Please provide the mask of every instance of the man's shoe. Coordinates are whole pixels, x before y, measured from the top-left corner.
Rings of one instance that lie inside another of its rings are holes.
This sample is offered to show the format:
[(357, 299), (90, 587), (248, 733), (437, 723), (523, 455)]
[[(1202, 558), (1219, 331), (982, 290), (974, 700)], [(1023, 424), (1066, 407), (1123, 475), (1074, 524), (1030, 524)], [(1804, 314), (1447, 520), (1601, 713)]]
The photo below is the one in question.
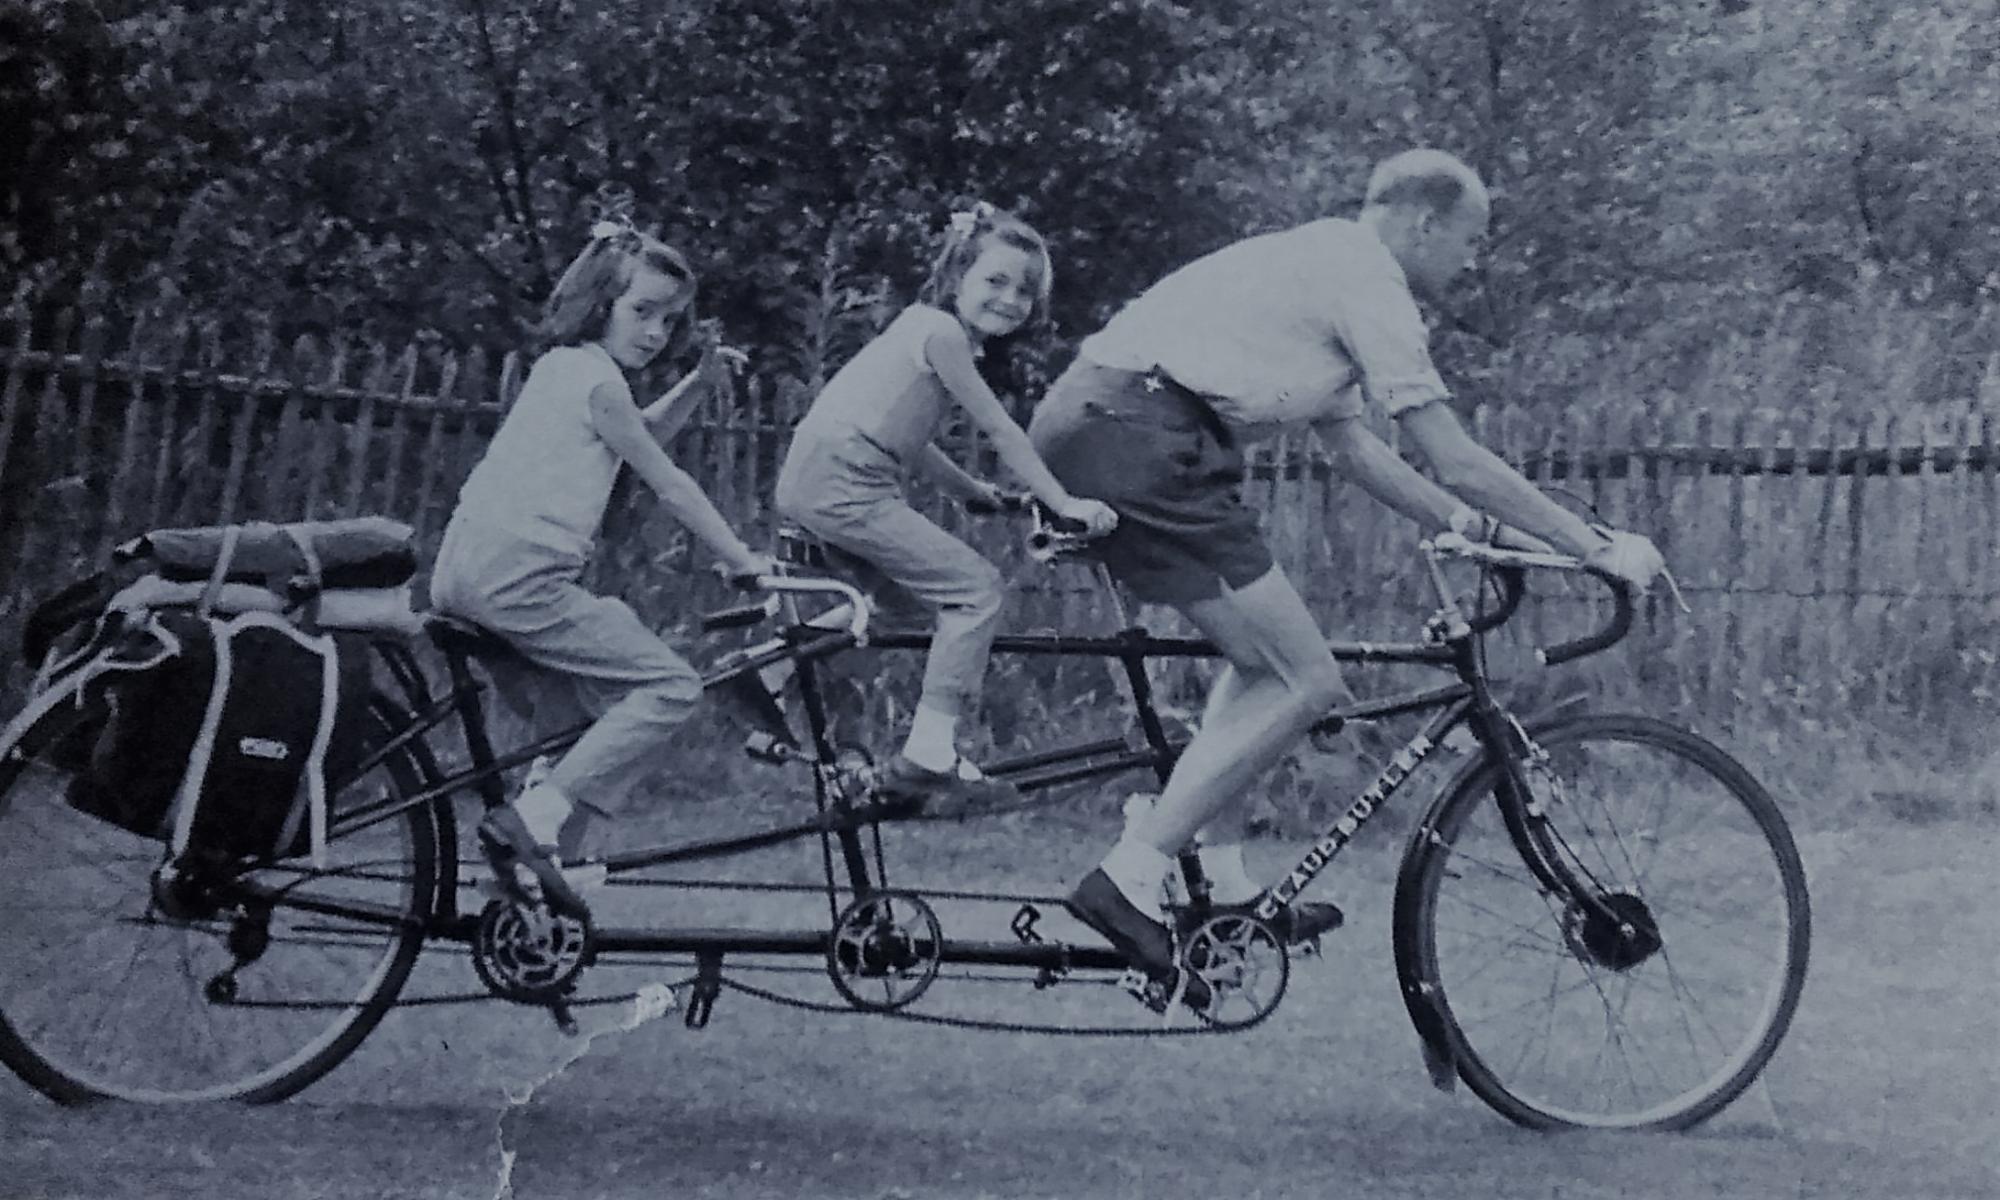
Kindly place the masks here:
[(556, 847), (537, 844), (514, 808), (504, 806), (490, 810), (478, 825), (477, 836), (480, 847), (504, 888), (516, 882), (516, 866), (525, 868), (539, 886), (542, 900), (552, 912), (588, 922), (591, 914), (587, 904), (571, 884), (558, 862)]
[[(1296, 902), (1280, 908), (1276, 917), (1269, 922), (1275, 932), (1291, 947), (1305, 943), (1344, 925), (1344, 913), (1332, 903), (1312, 902)], [(1263, 898), (1259, 897), (1250, 901), (1232, 904), (1212, 904), (1202, 913), (1186, 908), (1174, 908), (1174, 915), (1185, 929), (1190, 929), (1201, 921), (1218, 916), (1234, 916), (1253, 917)]]
[(951, 769), (933, 770), (914, 763), (899, 752), (878, 772), (877, 789), (885, 801), (916, 805), (917, 812), (930, 817), (963, 817), (987, 814), (1020, 802), (1021, 793), (1011, 784), (979, 774), (961, 759)]
[(1106, 939), (1111, 947), (1151, 978), (1171, 987), (1179, 974), (1185, 976), (1184, 1002), (1198, 1010), (1208, 1007), (1212, 994), (1206, 983), (1192, 972), (1183, 972), (1175, 960), (1173, 938), (1167, 926), (1149, 917), (1127, 898), (1101, 867), (1086, 875), (1065, 901), (1074, 916)]

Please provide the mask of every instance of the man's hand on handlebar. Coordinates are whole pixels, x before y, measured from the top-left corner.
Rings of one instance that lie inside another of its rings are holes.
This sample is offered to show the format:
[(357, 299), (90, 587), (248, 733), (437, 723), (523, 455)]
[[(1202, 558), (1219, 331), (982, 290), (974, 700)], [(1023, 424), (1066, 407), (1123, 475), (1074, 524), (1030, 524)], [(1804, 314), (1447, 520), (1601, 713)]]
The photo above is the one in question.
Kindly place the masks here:
[(1585, 566), (1620, 580), (1642, 593), (1665, 569), (1664, 559), (1651, 540), (1642, 535), (1625, 531), (1600, 528), (1600, 532), (1608, 539), (1607, 544), (1585, 556), (1582, 561)]
[(1118, 523), (1117, 512), (1102, 501), (1071, 496), (1060, 507), (1039, 503), (1030, 493), (1007, 491), (994, 484), (984, 483), (982, 491), (966, 497), (963, 502), (968, 512), (980, 515), (1006, 513), (1037, 512), (1040, 520), (1059, 533), (1077, 535), (1087, 539), (1100, 537), (1112, 531)]

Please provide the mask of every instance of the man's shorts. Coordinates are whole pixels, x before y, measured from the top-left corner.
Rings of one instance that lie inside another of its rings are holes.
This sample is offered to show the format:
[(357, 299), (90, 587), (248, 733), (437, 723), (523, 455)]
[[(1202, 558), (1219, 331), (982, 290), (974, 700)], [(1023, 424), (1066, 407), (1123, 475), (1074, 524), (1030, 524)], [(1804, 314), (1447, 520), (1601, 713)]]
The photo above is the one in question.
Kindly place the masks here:
[(1028, 432), (1038, 453), (1063, 485), (1075, 495), (1103, 500), (1119, 513), (1119, 526), (1091, 548), (1141, 601), (1180, 605), (1219, 596), (1224, 588), (1239, 589), (1268, 573), (1275, 563), (1260, 533), (1258, 517), (1242, 500), (1244, 459), (1228, 428), (1201, 396), (1155, 374), (1105, 368), (1080, 357), (1057, 381), (1034, 414)]

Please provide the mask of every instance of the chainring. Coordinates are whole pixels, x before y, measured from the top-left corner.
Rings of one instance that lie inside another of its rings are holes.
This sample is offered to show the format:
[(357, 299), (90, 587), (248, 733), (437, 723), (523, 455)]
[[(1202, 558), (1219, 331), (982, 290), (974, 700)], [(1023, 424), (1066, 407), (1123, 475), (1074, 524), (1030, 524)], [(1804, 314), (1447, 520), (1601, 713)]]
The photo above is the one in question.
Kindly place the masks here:
[(938, 918), (929, 903), (912, 891), (886, 890), (855, 898), (839, 915), (828, 940), (827, 969), (836, 990), (856, 1008), (885, 1012), (902, 1008), (918, 999), (937, 977), (942, 961), (943, 938)]
[(1288, 988), (1290, 973), (1289, 948), (1273, 926), (1254, 915), (1231, 913), (1211, 916), (1192, 928), (1181, 941), (1180, 958), (1183, 968), (1206, 984), (1210, 994), (1209, 1003), (1195, 1011), (1204, 1023), (1222, 1029), (1243, 1029), (1258, 1024), (1274, 1013)]
[(472, 961), (479, 979), (496, 996), (522, 1004), (548, 1005), (561, 1001), (573, 992), (576, 979), (594, 958), (594, 930), (588, 921), (555, 913), (545, 907), (495, 897), (482, 908), (472, 942)]

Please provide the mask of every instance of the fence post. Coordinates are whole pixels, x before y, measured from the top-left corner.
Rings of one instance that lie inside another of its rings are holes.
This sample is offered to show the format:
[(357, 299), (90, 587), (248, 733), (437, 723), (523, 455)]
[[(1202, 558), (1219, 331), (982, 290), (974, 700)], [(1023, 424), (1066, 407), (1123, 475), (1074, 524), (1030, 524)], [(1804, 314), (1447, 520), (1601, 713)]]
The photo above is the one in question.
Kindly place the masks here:
[[(259, 385), (269, 375), (276, 352), (276, 335), (267, 323), (257, 329), (253, 359), (254, 365), (233, 416), (230, 453), (217, 520), (226, 523), (236, 520), (254, 435), (262, 401), (258, 393)], [(219, 378), (211, 374), (207, 381), (207, 392), (201, 403), (214, 404), (225, 392)]]
[(58, 314), (52, 343), (47, 355), (47, 372), (35, 412), (35, 424), (28, 480), (30, 490), (24, 493), (25, 526), (19, 567), (22, 576), (32, 578), (48, 569), (40, 560), (44, 543), (59, 545), (61, 534), (54, 527), (60, 519), (59, 507), (43, 502), (56, 477), (57, 463), (67, 458), (57, 453), (58, 431), (63, 428), (61, 386), (76, 313), (67, 308)]
[(398, 398), (391, 408), (389, 448), (382, 501), (384, 511), (406, 521), (414, 528), (419, 524), (401, 503), (401, 490), (411, 422), (415, 419), (416, 408), (415, 389), (418, 367), (417, 346), (413, 343), (405, 346), (399, 361), (398, 372), (401, 377)]
[[(7, 314), (15, 323), (15, 336), (6, 357), (6, 377), (4, 389), (0, 389), (0, 501), (5, 498), (6, 469), (21, 408), (22, 382), (27, 370), (27, 360), (31, 352), (32, 316), (24, 301), (18, 297)], [(24, 506), (29, 493), (23, 489), (20, 493)], [(9, 521), (0, 521), (3, 527)]]
[(444, 351), (442, 361), (440, 378), (427, 408), (430, 424), (425, 436), (425, 448), (420, 465), (417, 493), (411, 523), (427, 541), (433, 528), (429, 515), (440, 472), (440, 461), (443, 450), (446, 420), (460, 371), (460, 358), (455, 352)]
[[(1747, 534), (1747, 473), (1743, 459), (1739, 455), (1728, 462), (1729, 533), (1725, 561), (1740, 568), (1745, 563), (1749, 541)], [(1730, 694), (1743, 708), (1748, 708), (1753, 695), (1745, 689), (1750, 677), (1747, 667), (1744, 617), (1740, 604), (1732, 600), (1725, 636), (1727, 652), (1725, 676)], [(1748, 445), (1751, 412), (1739, 410), (1732, 423), (1730, 444), (1740, 450)]]
[(483, 454), (487, 443), (480, 430), (480, 418), (491, 406), (497, 387), (491, 378), (487, 351), (482, 347), (475, 347), (468, 359), (454, 393), (457, 401), (453, 407), (458, 416), (458, 425), (453, 442), (455, 453), (449, 458), (450, 472), (440, 480), (445, 494), (441, 503), (442, 514), (438, 524), (440, 535), (456, 505), (459, 489)]
[(377, 338), (369, 346), (367, 365), (362, 374), (361, 389), (352, 428), (349, 432), (349, 449), (348, 480), (340, 506), (342, 516), (359, 516), (365, 511), (367, 482), (370, 474), (370, 454), (381, 394), (388, 386), (388, 352), (385, 344)]
[(127, 385), (112, 475), (106, 487), (106, 519), (96, 544), (95, 558), (102, 561), (123, 536), (128, 519), (128, 492), (137, 461), (139, 436), (147, 403), (147, 380), (151, 370), (150, 316), (142, 311), (130, 327), (126, 352)]
[(303, 430), (307, 439), (304, 467), (307, 473), (302, 518), (310, 520), (326, 515), (320, 511), (324, 495), (331, 486), (338, 459), (338, 414), (341, 394), (345, 387), (349, 342), (345, 335), (335, 334), (332, 340), (324, 383), (317, 393), (306, 397), (309, 408), (303, 419)]
[(77, 393), (70, 434), (69, 475), (86, 477), (93, 465), (101, 460), (92, 445), (95, 434), (98, 385), (107, 333), (107, 321), (100, 312), (94, 312), (85, 319), (79, 344)]
[[(1811, 649), (1807, 661), (1820, 664), (1832, 689), (1826, 695), (1845, 706), (1846, 670), (1852, 659), (1851, 639), (1838, 636), (1839, 614), (1831, 548), (1840, 492), (1839, 448), (1845, 409), (1824, 413), (1815, 421), (1812, 434), (1801, 453), (1811, 459), (1824, 457), (1824, 471), (1819, 485), (1806, 559), (1812, 566), (1812, 599), (1801, 601), (1801, 612), (1812, 611), (1801, 638), (1802, 650)], [(1806, 496), (1813, 477), (1801, 473), (1798, 489)]]

